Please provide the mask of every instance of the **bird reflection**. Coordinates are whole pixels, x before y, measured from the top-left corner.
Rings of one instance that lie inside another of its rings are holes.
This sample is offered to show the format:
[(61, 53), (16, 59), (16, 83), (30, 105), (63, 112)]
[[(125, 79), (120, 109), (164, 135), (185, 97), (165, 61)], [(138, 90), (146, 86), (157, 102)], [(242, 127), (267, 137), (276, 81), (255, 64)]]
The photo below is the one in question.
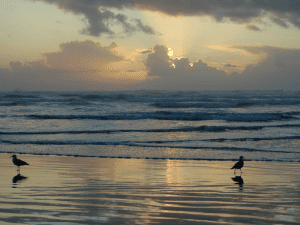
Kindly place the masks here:
[(231, 179), (237, 183), (234, 184), (238, 184), (240, 186), (240, 190), (244, 189), (243, 188), (243, 186), (244, 182), (242, 177), (240, 176), (236, 176), (233, 178)]
[[(15, 175), (17, 176), (14, 176), (12, 180), (13, 184), (14, 185), (15, 185), (20, 182), (27, 179), (28, 178), (19, 174)], [(14, 189), (16, 186), (13, 186)]]

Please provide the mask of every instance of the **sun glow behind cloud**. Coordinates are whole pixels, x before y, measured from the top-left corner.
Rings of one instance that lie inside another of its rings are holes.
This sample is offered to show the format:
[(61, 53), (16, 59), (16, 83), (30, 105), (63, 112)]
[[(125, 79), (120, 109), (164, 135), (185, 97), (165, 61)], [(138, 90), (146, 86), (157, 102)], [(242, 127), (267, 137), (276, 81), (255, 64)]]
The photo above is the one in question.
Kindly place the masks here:
[(175, 17), (168, 16), (160, 13), (156, 13), (145, 11), (147, 12), (143, 12), (143, 15), (149, 22), (159, 34), (160, 42), (167, 46), (173, 50), (173, 54), (170, 52), (174, 57), (179, 57), (185, 54), (191, 40), (189, 35), (192, 28), (188, 20), (184, 17), (179, 16)]
[[(264, 59), (265, 55), (250, 54), (250, 53), (237, 48), (229, 48), (232, 46), (258, 45), (256, 44), (279, 46), (291, 48), (295, 47), (299, 42), (296, 37), (298, 36), (299, 30), (292, 26), (288, 29), (283, 28), (275, 25), (271, 26), (271, 20), (265, 17), (255, 20), (248, 24), (231, 22), (228, 18), (221, 22), (216, 23), (216, 20), (207, 16), (200, 17), (194, 16), (172, 16), (164, 14), (158, 12), (142, 11), (143, 16), (156, 31), (161, 34), (159, 37), (161, 43), (174, 51), (172, 57), (185, 57), (189, 58), (190, 62), (194, 62), (201, 58), (208, 64), (224, 70), (230, 73), (235, 71), (242, 72), (247, 65), (260, 62), (259, 61)], [(251, 25), (260, 27), (261, 31), (255, 31), (246, 28)], [(223, 67), (229, 63), (238, 66), (234, 67)]]
[(221, 56), (220, 52), (223, 52), (223, 54), (230, 56), (225, 62), (224, 59), (224, 55), (219, 61), (217, 58), (211, 62), (207, 63), (211, 66), (225, 71), (228, 73), (231, 73), (237, 71), (237, 72), (241, 72), (250, 64), (256, 64), (263, 60), (267, 57), (266, 53), (255, 54), (248, 51), (237, 46), (217, 45), (208, 45), (210, 46), (206, 46), (210, 49), (215, 50), (220, 53), (218, 54)]
[[(243, 73), (249, 75), (252, 67), (257, 65), (257, 71), (270, 71), (264, 61), (272, 68), (291, 70), (291, 66), (281, 67), (293, 63), (293, 70), (299, 64), (286, 58), (292, 59), (296, 54), (291, 49), (300, 49), (299, 34), (300, 29), (296, 27), (298, 22), (291, 20), (299, 14), (294, 8), (284, 7), (283, 12), (294, 12), (294, 16), (285, 14), (279, 17), (271, 7), (279, 7), (274, 3), (263, 6), (269, 10), (265, 15), (257, 13), (263, 10), (262, 5), (249, 1), (255, 5), (251, 8), (241, 0), (242, 9), (229, 2), (224, 5), (222, 1), (206, 1), (214, 10), (200, 8), (202, 0), (198, 2), (191, 1), (155, 1), (151, 3), (141, 0), (136, 4), (131, 1), (105, 1), (57, 0), (49, 1), (45, 0), (23, 1), (0, 1), (0, 18), (3, 22), (0, 29), (1, 42), (0, 73), (5, 74), (3, 79), (12, 80), (11, 84), (20, 77), (32, 84), (26, 76), (35, 80), (42, 79), (46, 85), (53, 76), (57, 78), (66, 77), (65, 82), (69, 79), (98, 85), (105, 82), (128, 83), (142, 82), (155, 77), (163, 77), (166, 73), (174, 83), (174, 77), (186, 81), (186, 73), (196, 82), (200, 77), (216, 75), (216, 80), (234, 72)], [(156, 45), (165, 50), (155, 56), (162, 56), (163, 62), (153, 60), (152, 65), (149, 60), (149, 56), (155, 52)], [(75, 48), (82, 44), (86, 49), (73, 54), (71, 50), (61, 49), (63, 45)], [(108, 59), (100, 56), (111, 43), (117, 43), (108, 51), (113, 58)], [(105, 25), (111, 32), (101, 32), (101, 25)], [(100, 55), (91, 55), (96, 48)], [(88, 47), (87, 39), (90, 45), (96, 45), (95, 49)], [(248, 9), (254, 9), (254, 17)], [(164, 80), (167, 84), (168, 79), (165, 75)], [(222, 7), (217, 11), (219, 2)], [(53, 87), (57, 80), (53, 79)], [(148, 67), (144, 64), (148, 60)], [(178, 88), (182, 86), (180, 80)], [(287, 56), (281, 57), (284, 52)]]
[[(208, 64), (217, 68), (222, 69), (230, 73), (236, 71), (241, 73), (248, 64), (259, 61), (260, 57), (242, 50), (230, 48), (230, 45), (234, 44), (238, 45), (241, 44), (246, 45), (252, 43), (244, 38), (247, 33), (251, 33), (251, 31), (245, 29), (244, 25), (223, 22), (222, 25), (215, 23), (215, 21), (207, 17), (200, 18), (196, 17), (171, 16), (156, 12), (143, 11), (143, 16), (159, 34), (160, 43), (168, 47), (169, 51), (168, 55), (173, 58), (188, 57), (191, 63), (196, 61), (201, 58)], [(235, 67), (230, 67), (224, 68), (224, 65), (228, 64), (228, 63), (240, 65)]]

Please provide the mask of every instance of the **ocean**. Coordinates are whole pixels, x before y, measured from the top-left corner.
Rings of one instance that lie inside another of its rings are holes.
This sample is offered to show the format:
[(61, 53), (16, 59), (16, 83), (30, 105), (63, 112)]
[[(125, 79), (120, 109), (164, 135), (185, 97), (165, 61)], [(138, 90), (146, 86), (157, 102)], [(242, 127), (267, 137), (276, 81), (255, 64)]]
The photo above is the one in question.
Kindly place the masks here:
[(30, 92), (21, 91), (7, 92), (0, 92), (0, 152), (45, 155), (57, 155), (91, 157), (151, 159), (196, 160), (236, 160), (241, 156), (250, 161), (275, 161), (300, 162), (300, 92), (280, 91), (189, 91), (182, 92), (174, 91), (152, 91), (140, 90), (138, 91), (103, 92)]

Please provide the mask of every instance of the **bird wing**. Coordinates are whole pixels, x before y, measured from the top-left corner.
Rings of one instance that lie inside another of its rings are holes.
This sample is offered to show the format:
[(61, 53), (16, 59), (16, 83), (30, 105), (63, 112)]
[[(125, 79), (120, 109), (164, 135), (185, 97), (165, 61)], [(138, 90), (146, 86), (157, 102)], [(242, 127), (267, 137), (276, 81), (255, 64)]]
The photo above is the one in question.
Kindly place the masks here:
[(239, 162), (237, 162), (231, 169), (239, 168)]
[(22, 160), (18, 159), (16, 159), (17, 163), (17, 164), (21, 166), (22, 165), (29, 165), (29, 164)]

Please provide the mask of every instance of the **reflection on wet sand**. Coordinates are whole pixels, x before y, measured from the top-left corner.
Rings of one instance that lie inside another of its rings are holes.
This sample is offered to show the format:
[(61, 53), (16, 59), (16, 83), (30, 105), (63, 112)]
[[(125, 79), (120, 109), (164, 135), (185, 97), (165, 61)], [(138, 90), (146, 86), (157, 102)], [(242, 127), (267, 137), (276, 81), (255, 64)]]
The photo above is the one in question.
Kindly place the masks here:
[[(299, 224), (300, 207), (297, 199), (299, 183), (298, 177), (292, 175), (300, 172), (299, 164), (291, 165), (275, 163), (250, 162), (245, 175), (232, 177), (231, 162), (175, 160), (112, 159), (73, 157), (39, 156), (28, 156), (35, 164), (36, 169), (26, 171), (26, 176), (30, 177), (30, 181), (18, 186), (23, 188), (11, 189), (11, 176), (7, 181), (9, 188), (5, 188), (5, 184), (2, 179), (3, 190), (0, 199), (0, 222), (27, 224), (29, 219), (33, 224), (97, 224), (101, 223), (112, 224), (252, 224)], [(16, 175), (13, 180), (14, 186), (27, 179), (24, 175)], [(11, 172), (11, 167), (7, 167), (6, 173)], [(247, 188), (243, 185), (246, 179)], [(278, 211), (279, 207), (286, 210)], [(279, 179), (284, 176), (284, 180)]]
[(240, 188), (241, 191), (243, 188), (244, 181), (242, 177), (240, 176), (236, 176), (233, 178), (231, 179), (237, 183), (234, 184), (238, 184)]
[(23, 182), (22, 181), (27, 179), (28, 178), (19, 174), (15, 175), (17, 176), (14, 176), (12, 180), (13, 184), (13, 188), (16, 188), (17, 183)]

